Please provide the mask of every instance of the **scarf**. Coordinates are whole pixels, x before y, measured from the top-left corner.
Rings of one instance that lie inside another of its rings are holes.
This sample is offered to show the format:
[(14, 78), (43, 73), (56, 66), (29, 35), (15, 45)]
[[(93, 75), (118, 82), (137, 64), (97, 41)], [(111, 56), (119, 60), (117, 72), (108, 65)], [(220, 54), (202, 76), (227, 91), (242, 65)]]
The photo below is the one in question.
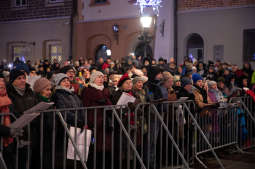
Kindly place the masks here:
[(56, 86), (55, 90), (56, 89), (61, 89), (66, 91), (70, 93), (73, 93), (74, 92), (74, 88), (73, 87), (69, 89), (61, 86)]
[[(5, 95), (1, 95), (0, 98), (0, 113), (10, 113), (9, 106), (9, 105), (13, 104), (12, 103), (8, 96), (6, 95), (8, 94), (3, 94)], [(10, 117), (9, 115), (5, 115), (3, 118), (3, 125), (8, 127), (11, 123)], [(6, 147), (13, 142), (13, 138), (9, 137), (5, 138), (3, 140), (3, 146)]]
[(104, 87), (104, 85), (100, 86), (99, 86), (94, 83), (89, 83), (90, 86), (97, 89), (101, 91), (103, 91)]
[(199, 87), (200, 86), (194, 85), (195, 88), (199, 91), (203, 98), (203, 102), (206, 103), (208, 103), (207, 97), (207, 93), (205, 89), (204, 91), (204, 89)]
[(13, 85), (14, 89), (16, 90), (19, 95), (23, 96), (25, 93), (25, 89), (27, 88), (22, 89), (17, 87)]

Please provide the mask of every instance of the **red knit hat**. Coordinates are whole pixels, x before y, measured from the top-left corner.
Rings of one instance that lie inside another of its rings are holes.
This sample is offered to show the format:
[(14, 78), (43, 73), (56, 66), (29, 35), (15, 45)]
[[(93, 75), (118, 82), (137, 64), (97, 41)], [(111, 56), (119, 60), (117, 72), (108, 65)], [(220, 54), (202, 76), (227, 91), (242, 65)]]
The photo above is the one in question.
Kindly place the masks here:
[(117, 86), (120, 87), (121, 87), (123, 83), (127, 80), (131, 80), (127, 73), (123, 74), (119, 81)]

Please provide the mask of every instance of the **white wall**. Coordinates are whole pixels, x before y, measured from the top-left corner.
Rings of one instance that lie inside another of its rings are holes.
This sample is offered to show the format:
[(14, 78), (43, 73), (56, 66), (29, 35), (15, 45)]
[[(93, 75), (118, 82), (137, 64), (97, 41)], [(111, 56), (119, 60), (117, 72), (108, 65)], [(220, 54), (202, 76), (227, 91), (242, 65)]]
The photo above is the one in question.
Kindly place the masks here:
[(61, 40), (62, 42), (64, 60), (69, 56), (70, 32), (70, 27), (69, 20), (71, 19), (65, 18), (67, 19), (49, 20), (40, 20), (26, 21), (18, 22), (0, 23), (0, 59), (6, 58), (7, 60), (11, 60), (8, 57), (8, 48), (7, 44), (10, 42), (15, 42), (22, 41), (31, 43), (35, 42), (34, 52), (33, 50), (34, 56), (30, 60), (35, 61), (42, 58), (43, 50), (43, 44), (45, 40)]
[(183, 58), (186, 54), (186, 41), (188, 36), (192, 33), (197, 33), (201, 35), (204, 40), (205, 45), (204, 52), (204, 56), (206, 61), (213, 59), (213, 45), (224, 45), (224, 61), (230, 62), (241, 66), (243, 62), (243, 30), (248, 29), (255, 29), (255, 7), (244, 8), (220, 9), (215, 10), (205, 11), (197, 11), (182, 13), (178, 13), (178, 62), (179, 64), (183, 62)]
[(138, 17), (139, 15), (139, 7), (128, 2), (128, 0), (109, 0), (110, 4), (111, 5), (92, 6), (90, 6), (90, 4), (91, 0), (82, 0), (83, 4), (84, 4), (84, 8), (82, 11), (82, 13), (84, 17), (84, 21), (92, 21), (107, 20), (123, 18), (129, 18)]
[[(169, 62), (170, 57), (173, 57), (174, 55), (174, 5), (173, 0), (164, 0), (160, 9), (160, 11), (159, 15), (157, 19), (156, 28), (155, 45), (154, 58), (158, 59), (159, 58), (161, 57), (168, 60)], [(163, 20), (165, 20), (164, 35), (164, 36), (161, 35), (160, 30), (160, 24), (161, 24)]]

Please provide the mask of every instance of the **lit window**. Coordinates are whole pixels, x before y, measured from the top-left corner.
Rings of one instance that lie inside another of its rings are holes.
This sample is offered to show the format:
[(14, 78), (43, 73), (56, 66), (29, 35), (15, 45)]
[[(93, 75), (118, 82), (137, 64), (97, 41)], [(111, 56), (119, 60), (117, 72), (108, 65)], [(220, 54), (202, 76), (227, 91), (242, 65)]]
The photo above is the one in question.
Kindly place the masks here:
[(60, 45), (55, 44), (57, 45), (52, 45), (48, 46), (50, 47), (50, 53), (49, 55), (51, 63), (54, 63), (52, 62), (56, 59), (59, 63), (62, 61), (62, 46)]
[(15, 45), (12, 46), (12, 50), (11, 52), (13, 60), (17, 60), (15, 59), (18, 58), (22, 60), (22, 61), (26, 61), (27, 59), (31, 58), (31, 51), (32, 53), (31, 47), (23, 45), (19, 46), (18, 44), (17, 46)]
[(23, 7), (27, 5), (27, 0), (15, 0), (14, 2), (16, 3), (14, 4), (16, 8), (17, 7)]

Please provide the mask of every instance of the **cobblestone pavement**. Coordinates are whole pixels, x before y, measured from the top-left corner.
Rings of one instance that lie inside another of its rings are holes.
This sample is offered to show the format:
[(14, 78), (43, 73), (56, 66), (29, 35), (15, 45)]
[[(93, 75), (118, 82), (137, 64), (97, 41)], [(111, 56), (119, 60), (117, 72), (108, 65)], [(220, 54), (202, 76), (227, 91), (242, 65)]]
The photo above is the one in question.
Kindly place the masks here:
[[(240, 153), (228, 154), (220, 155), (220, 158), (223, 163), (223, 164), (226, 169), (255, 169), (255, 150), (253, 150), (246, 153)], [(214, 158), (210, 158), (205, 161), (205, 163), (209, 169), (220, 169), (220, 167), (219, 166)], [(192, 168), (198, 169), (202, 169), (204, 167), (196, 165)]]

